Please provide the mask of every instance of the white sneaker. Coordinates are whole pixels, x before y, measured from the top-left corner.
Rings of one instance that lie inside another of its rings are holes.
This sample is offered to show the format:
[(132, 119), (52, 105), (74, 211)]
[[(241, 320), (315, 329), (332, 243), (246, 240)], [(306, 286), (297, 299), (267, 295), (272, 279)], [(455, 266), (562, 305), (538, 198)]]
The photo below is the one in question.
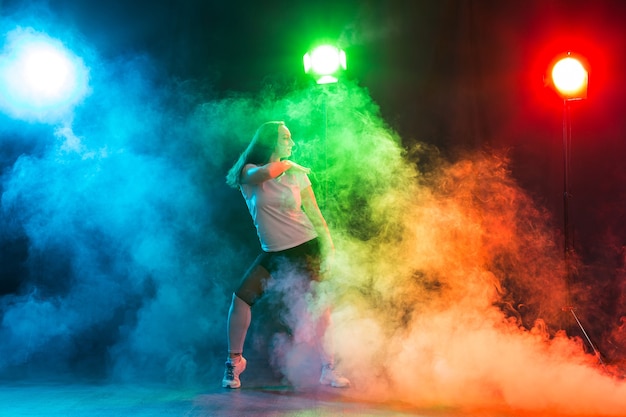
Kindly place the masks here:
[(336, 388), (345, 388), (350, 386), (350, 381), (345, 377), (336, 371), (332, 365), (324, 365), (322, 369), (322, 373), (319, 382), (323, 385), (329, 385)]
[(222, 382), (222, 387), (227, 388), (235, 389), (240, 388), (241, 384), (239, 376), (246, 368), (247, 360), (242, 356), (236, 364), (232, 363), (230, 359), (226, 361), (225, 365), (225, 369), (224, 376)]

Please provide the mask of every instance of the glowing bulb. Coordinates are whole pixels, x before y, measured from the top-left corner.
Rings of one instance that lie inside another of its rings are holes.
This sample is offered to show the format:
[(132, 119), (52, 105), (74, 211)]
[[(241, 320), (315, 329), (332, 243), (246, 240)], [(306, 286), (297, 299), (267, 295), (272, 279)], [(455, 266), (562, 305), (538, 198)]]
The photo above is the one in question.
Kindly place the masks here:
[(566, 57), (557, 62), (554, 66), (552, 72), (552, 78), (555, 86), (564, 98), (574, 99), (575, 98), (583, 98), (586, 96), (586, 92), (588, 81), (588, 74), (585, 68), (577, 59), (570, 57)]
[(330, 46), (322, 46), (312, 51), (312, 70), (321, 75), (330, 75), (337, 71), (340, 67), (340, 51), (336, 47)]
[(88, 84), (89, 72), (80, 58), (76, 56), (60, 42), (31, 29), (16, 29), (7, 36), (8, 42), (3, 51), (0, 51), (0, 110), (16, 118), (27, 120), (55, 121), (70, 114), (72, 110), (85, 96), (89, 92)]
[(48, 46), (44, 45), (24, 51), (24, 56), (21, 65), (23, 69), (24, 81), (29, 87), (32, 93), (45, 97), (54, 98), (68, 93), (64, 90), (72, 88), (71, 82), (73, 81), (73, 65), (66, 56)]
[(311, 72), (317, 76), (317, 83), (322, 84), (336, 82), (337, 78), (336, 74), (342, 70), (346, 70), (346, 56), (344, 51), (330, 45), (322, 45), (312, 51), (304, 56), (304, 62), (305, 72), (307, 73)]

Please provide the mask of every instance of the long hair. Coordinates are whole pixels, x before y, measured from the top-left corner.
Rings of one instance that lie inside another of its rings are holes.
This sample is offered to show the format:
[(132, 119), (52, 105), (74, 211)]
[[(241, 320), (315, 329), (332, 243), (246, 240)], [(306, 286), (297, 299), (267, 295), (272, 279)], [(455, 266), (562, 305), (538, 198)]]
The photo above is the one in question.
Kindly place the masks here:
[(228, 172), (226, 179), (227, 184), (233, 188), (237, 188), (241, 185), (240, 178), (243, 167), (247, 164), (263, 165), (269, 162), (271, 156), (277, 145), (278, 133), (278, 127), (286, 124), (281, 121), (270, 121), (261, 125), (257, 130), (248, 146)]

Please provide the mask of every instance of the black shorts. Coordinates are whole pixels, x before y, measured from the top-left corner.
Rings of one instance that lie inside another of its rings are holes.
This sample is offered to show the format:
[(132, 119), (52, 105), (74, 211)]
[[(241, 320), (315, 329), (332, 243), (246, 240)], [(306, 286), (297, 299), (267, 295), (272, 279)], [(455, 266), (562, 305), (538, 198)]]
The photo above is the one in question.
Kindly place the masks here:
[(242, 279), (238, 288), (235, 292), (237, 296), (251, 306), (263, 295), (266, 282), (270, 275), (278, 271), (282, 268), (288, 268), (297, 270), (305, 274), (312, 280), (318, 281), (320, 269), (321, 255), (319, 240), (317, 238), (292, 248), (276, 252), (264, 252), (258, 256), (254, 262), (247, 271)]
[(298, 268), (306, 268), (309, 272), (317, 274), (319, 273), (321, 254), (319, 240), (316, 238), (292, 248), (276, 252), (264, 252), (257, 257), (254, 265), (261, 265), (270, 273), (275, 272), (283, 265), (287, 263), (291, 266)]

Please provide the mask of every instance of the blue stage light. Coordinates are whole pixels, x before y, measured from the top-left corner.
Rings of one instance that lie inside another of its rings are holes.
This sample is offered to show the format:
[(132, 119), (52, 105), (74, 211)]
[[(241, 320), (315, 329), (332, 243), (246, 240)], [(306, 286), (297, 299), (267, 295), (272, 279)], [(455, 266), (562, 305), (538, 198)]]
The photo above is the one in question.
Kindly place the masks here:
[(82, 59), (74, 54), (59, 41), (51, 38), (47, 35), (33, 30), (19, 28), (7, 34), (7, 41), (0, 56), (0, 110), (15, 118), (31, 121), (55, 122), (71, 113), (75, 107), (89, 92), (89, 72)]

